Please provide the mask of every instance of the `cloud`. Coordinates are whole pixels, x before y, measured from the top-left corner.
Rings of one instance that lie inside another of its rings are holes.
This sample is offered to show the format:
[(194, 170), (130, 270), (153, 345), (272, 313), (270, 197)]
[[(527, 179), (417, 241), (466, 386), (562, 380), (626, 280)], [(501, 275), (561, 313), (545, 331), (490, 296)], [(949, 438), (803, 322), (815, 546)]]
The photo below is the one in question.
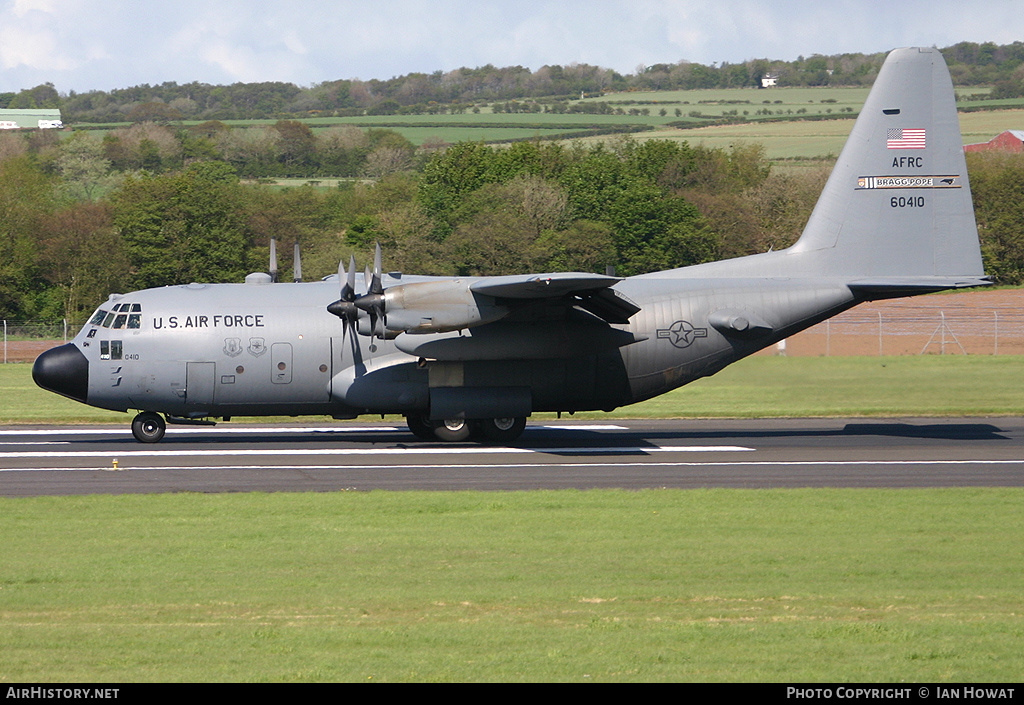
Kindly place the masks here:
[(62, 50), (52, 16), (52, 3), (45, 0), (17, 0), (8, 12), (0, 14), (0, 67), (7, 70), (22, 67), (38, 70), (69, 70), (77, 67), (78, 63), (67, 56)]
[(850, 0), (593, 0), (506, 0), (501, 3), (482, 3), (477, 0), (391, 0), (369, 3), (353, 0), (296, 0), (275, 4), (228, 0), (149, 0), (0, 0), (0, 91), (17, 90), (50, 81), (63, 91), (117, 88), (164, 81), (221, 83), (278, 80), (304, 85), (344, 78), (386, 78), (412, 72), (449, 71), (460, 67), (524, 65), (534, 70), (546, 64), (589, 63), (631, 74), (639, 64), (673, 63), (684, 59), (704, 63), (764, 58), (794, 59), (799, 55), (884, 51), (896, 46), (927, 45), (947, 46), (963, 40), (1009, 43), (1024, 36), (1024, 15), (1016, 11), (1016, 0), (994, 0), (972, 6), (967, 13), (959, 0), (901, 0), (894, 14), (891, 4)]

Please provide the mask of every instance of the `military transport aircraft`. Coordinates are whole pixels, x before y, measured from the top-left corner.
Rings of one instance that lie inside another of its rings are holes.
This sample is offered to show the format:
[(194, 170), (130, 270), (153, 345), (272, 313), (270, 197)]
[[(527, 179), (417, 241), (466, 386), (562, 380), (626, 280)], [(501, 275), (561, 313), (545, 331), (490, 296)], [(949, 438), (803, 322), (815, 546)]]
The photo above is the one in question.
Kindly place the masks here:
[(373, 269), (357, 282), (354, 260), (323, 282), (277, 283), (272, 275), (256, 273), (237, 284), (189, 284), (111, 295), (72, 342), (41, 354), (32, 371), (37, 385), (95, 407), (139, 411), (131, 427), (139, 442), (159, 442), (170, 423), (206, 423), (235, 416), (325, 414), (348, 419), (363, 414), (403, 414), (411, 431), (421, 438), (461, 441), (475, 434), (499, 443), (516, 439), (533, 411), (613, 410), (675, 389), (865, 301), (986, 284), (950, 76), (939, 50), (913, 47), (890, 53), (800, 239), (788, 249), (626, 278), (583, 273), (445, 278), (382, 274), (379, 247)]

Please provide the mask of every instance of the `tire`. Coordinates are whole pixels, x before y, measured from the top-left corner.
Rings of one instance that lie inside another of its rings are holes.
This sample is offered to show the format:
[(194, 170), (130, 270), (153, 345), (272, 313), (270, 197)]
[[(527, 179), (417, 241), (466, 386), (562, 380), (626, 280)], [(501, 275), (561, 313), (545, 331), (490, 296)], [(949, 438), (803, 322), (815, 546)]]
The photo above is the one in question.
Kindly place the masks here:
[(473, 429), (469, 421), (462, 419), (446, 419), (437, 426), (433, 431), (437, 439), (447, 442), (460, 442), (469, 439)]
[(525, 429), (526, 423), (526, 417), (510, 417), (506, 418), (484, 419), (480, 423), (483, 434), (487, 440), (498, 443), (508, 443), (517, 439)]
[(166, 431), (166, 423), (163, 417), (156, 413), (152, 412), (142, 412), (135, 417), (132, 423), (132, 432), (137, 441), (144, 443), (156, 443), (162, 440)]
[(406, 416), (406, 422), (409, 429), (417, 438), (427, 441), (435, 441), (439, 439), (435, 434), (435, 427), (425, 416), (417, 415)]

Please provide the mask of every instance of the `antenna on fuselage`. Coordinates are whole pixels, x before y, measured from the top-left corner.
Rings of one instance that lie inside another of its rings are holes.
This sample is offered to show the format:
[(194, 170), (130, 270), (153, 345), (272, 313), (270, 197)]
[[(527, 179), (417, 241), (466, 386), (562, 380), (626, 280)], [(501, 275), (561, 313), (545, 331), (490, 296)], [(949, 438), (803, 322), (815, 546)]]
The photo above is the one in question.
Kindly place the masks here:
[(271, 279), (271, 281), (276, 283), (278, 280), (278, 264), (277, 255), (276, 238), (271, 238), (270, 243), (270, 251), (269, 272)]

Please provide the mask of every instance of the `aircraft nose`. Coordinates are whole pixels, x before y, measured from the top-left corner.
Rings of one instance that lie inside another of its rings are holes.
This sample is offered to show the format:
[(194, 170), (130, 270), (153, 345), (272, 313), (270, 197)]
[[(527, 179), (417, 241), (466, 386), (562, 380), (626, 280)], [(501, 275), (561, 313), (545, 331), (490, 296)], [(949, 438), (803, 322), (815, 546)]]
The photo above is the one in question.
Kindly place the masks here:
[(46, 351), (36, 358), (32, 371), (33, 380), (39, 387), (62, 395), (83, 403), (87, 401), (89, 376), (89, 362), (76, 345), (69, 343)]

